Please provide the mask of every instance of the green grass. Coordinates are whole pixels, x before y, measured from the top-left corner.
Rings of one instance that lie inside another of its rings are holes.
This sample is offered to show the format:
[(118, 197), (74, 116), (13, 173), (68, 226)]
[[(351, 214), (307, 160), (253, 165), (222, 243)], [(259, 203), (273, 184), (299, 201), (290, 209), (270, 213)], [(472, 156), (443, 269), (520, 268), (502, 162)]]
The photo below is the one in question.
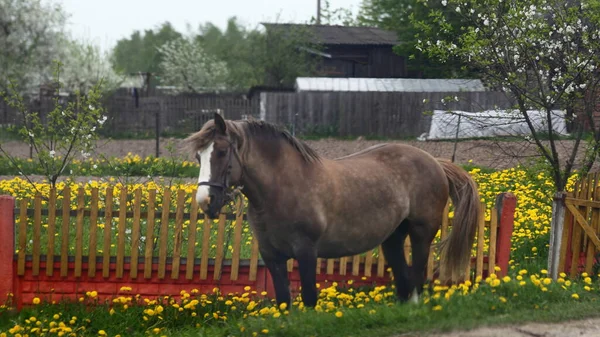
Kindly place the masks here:
[[(94, 176), (101, 177), (108, 176), (127, 177), (138, 176), (145, 177), (149, 176), (154, 177), (159, 176), (166, 177), (193, 178), (198, 176), (199, 167), (197, 163), (183, 160), (179, 158), (167, 157), (161, 157), (157, 158), (153, 156), (142, 158), (138, 156), (126, 156), (122, 158), (105, 158), (82, 160), (75, 160), (71, 163), (67, 165), (63, 171), (63, 176)], [(0, 175), (20, 175), (20, 173), (27, 175), (45, 175), (46, 172), (41, 164), (35, 159), (16, 158), (12, 160), (4, 156), (0, 155)]]
[[(549, 322), (599, 316), (600, 294), (596, 289), (597, 281), (574, 280), (571, 285), (554, 283), (543, 285), (544, 275), (537, 274), (538, 285), (526, 275), (521, 286), (517, 280), (503, 281), (497, 287), (487, 282), (479, 282), (477, 291), (469, 290), (463, 295), (459, 289), (446, 299), (447, 289), (428, 288), (419, 304), (401, 304), (395, 301), (394, 288), (370, 288), (354, 289), (348, 286), (326, 289), (321, 293), (319, 307), (315, 309), (302, 309), (296, 303), (289, 311), (277, 309), (270, 300), (259, 295), (249, 295), (258, 302), (255, 308), (248, 309), (248, 302), (244, 303), (240, 294), (209, 295), (203, 299), (199, 295), (192, 295), (186, 300), (166, 298), (158, 311), (158, 302), (145, 303), (143, 299), (138, 300), (138, 304), (128, 302), (125, 296), (132, 296), (135, 303), (135, 294), (120, 296), (113, 305), (104, 304), (90, 296), (85, 296), (82, 302), (62, 302), (52, 305), (46, 303), (26, 308), (18, 313), (0, 309), (0, 332), (7, 332), (17, 325), (29, 332), (40, 321), (39, 329), (62, 322), (68, 327), (78, 331), (77, 336), (97, 336), (101, 329), (109, 335), (136, 336), (156, 335), (165, 336), (249, 336), (260, 335), (293, 337), (308, 336), (387, 336), (425, 332), (471, 329), (483, 325), (503, 325), (534, 321)], [(584, 285), (592, 283), (592, 290), (584, 290)], [(191, 299), (198, 299), (197, 305), (190, 306)], [(575, 293), (579, 294), (578, 300), (571, 296)], [(363, 291), (363, 300), (357, 300)]]

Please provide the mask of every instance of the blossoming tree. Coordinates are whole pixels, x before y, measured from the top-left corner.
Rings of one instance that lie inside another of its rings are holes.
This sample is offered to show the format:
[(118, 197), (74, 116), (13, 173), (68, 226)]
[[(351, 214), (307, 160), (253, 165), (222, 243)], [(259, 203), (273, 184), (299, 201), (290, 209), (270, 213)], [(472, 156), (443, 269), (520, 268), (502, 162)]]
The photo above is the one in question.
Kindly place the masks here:
[[(76, 90), (74, 99), (66, 103), (60, 101), (59, 93), (63, 86), (60, 76), (62, 63), (55, 62), (55, 83), (54, 109), (46, 115), (44, 121), (36, 111), (30, 111), (23, 95), (21, 95), (15, 82), (11, 81), (8, 90), (0, 93), (6, 102), (19, 113), (23, 123), (18, 129), (18, 133), (25, 142), (29, 144), (35, 153), (35, 157), (52, 187), (54, 188), (59, 177), (64, 174), (64, 170), (77, 154), (81, 154), (85, 158), (90, 157), (94, 142), (98, 137), (98, 130), (108, 118), (103, 114), (104, 110), (100, 103), (103, 84), (102, 79), (90, 86), (89, 90), (84, 91)], [(0, 144), (0, 153), (5, 156), (18, 168), (14, 156), (6, 152)], [(29, 182), (36, 185), (25, 175)]]
[[(430, 14), (431, 20), (414, 22), (421, 29), (418, 45), (423, 51), (442, 60), (452, 57), (458, 57), (480, 72), (491, 85), (515, 98), (516, 102), (515, 113), (521, 115), (527, 123), (531, 132), (530, 141), (535, 143), (553, 180), (556, 193), (553, 205), (552, 230), (550, 242), (549, 270), (556, 279), (558, 256), (564, 211), (561, 200), (568, 179), (576, 166), (586, 173), (591, 168), (600, 150), (600, 130), (594, 117), (599, 83), (598, 68), (600, 61), (600, 0), (561, 1), (545, 0), (442, 0), (443, 9), (433, 9)], [(552, 114), (554, 109), (564, 109), (574, 125), (573, 133), (574, 145), (567, 157), (562, 157), (557, 149), (558, 138), (552, 126)], [(545, 111), (547, 128), (542, 132), (536, 131), (529, 115), (530, 110)], [(458, 28), (447, 23), (449, 13), (461, 15), (466, 25)], [(583, 143), (586, 124), (591, 134)], [(584, 155), (577, 156), (581, 146), (585, 146)], [(549, 137), (546, 142), (543, 136)]]
[(205, 91), (222, 90), (226, 88), (226, 82), (228, 73), (227, 64), (206, 52), (201, 44), (193, 37), (185, 37), (172, 40), (159, 47), (159, 52), (162, 58), (160, 65), (162, 69), (162, 78), (164, 83), (177, 86), (177, 92), (191, 92), (196, 93)]
[[(553, 205), (552, 231), (550, 245), (549, 269), (555, 278), (557, 273), (558, 247), (564, 213), (561, 199), (564, 194), (566, 184), (575, 167), (586, 173), (591, 168), (600, 150), (600, 129), (593, 117), (596, 107), (599, 80), (598, 67), (600, 63), (600, 0), (559, 1), (553, 0), (442, 0), (443, 9), (432, 9), (428, 20), (414, 21), (419, 28), (418, 47), (425, 52), (442, 60), (457, 57), (479, 71), (487, 82), (498, 90), (504, 91), (516, 100), (515, 113), (521, 115), (528, 124), (531, 134), (527, 139), (536, 145), (546, 167), (553, 178), (556, 193)], [(566, 110), (569, 121), (573, 123), (572, 135), (575, 144), (566, 157), (562, 157), (557, 149), (560, 143), (552, 124), (552, 114), (555, 109)], [(546, 129), (541, 132), (535, 130), (529, 114), (531, 110), (540, 110), (546, 114)], [(466, 24), (459, 28), (449, 24), (446, 19), (450, 15), (460, 14)], [(426, 4), (428, 0), (419, 0)]]

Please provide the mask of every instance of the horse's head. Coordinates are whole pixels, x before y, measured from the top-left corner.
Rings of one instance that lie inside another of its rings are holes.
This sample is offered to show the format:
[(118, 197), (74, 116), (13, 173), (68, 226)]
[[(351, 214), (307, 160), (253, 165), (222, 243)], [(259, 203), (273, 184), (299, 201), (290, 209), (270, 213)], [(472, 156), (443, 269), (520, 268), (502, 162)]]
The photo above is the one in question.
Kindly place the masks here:
[(206, 122), (200, 131), (192, 135), (185, 140), (192, 144), (200, 167), (196, 199), (199, 206), (206, 215), (210, 218), (217, 218), (221, 209), (230, 198), (231, 187), (239, 183), (242, 172), (242, 165), (238, 150), (238, 138), (229, 130), (225, 121), (219, 114), (215, 114), (214, 119)]

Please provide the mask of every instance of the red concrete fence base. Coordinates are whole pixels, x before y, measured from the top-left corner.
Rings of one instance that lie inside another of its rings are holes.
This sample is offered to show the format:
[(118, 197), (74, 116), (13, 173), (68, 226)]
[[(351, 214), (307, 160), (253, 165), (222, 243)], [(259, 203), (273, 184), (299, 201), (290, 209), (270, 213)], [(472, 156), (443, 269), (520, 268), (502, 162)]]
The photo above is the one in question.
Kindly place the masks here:
[(10, 297), (14, 288), (13, 286), (15, 274), (13, 269), (14, 251), (14, 241), (15, 225), (14, 220), (15, 198), (10, 196), (0, 195), (0, 272), (0, 304), (4, 304)]
[(506, 192), (498, 195), (496, 199), (496, 206), (498, 213), (498, 225), (496, 253), (496, 264), (501, 270), (495, 274), (499, 276), (504, 276), (508, 273), (511, 249), (511, 243), (514, 226), (514, 217), (517, 201), (516, 196), (512, 193)]

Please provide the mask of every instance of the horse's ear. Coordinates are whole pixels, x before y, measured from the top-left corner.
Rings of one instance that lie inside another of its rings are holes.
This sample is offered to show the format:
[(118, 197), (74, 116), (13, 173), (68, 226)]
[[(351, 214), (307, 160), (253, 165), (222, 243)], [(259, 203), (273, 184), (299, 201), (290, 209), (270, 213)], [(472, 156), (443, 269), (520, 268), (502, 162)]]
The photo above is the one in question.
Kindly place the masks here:
[(214, 121), (218, 131), (223, 134), (226, 134), (226, 125), (225, 121), (221, 115), (217, 113), (215, 113), (214, 116)]

